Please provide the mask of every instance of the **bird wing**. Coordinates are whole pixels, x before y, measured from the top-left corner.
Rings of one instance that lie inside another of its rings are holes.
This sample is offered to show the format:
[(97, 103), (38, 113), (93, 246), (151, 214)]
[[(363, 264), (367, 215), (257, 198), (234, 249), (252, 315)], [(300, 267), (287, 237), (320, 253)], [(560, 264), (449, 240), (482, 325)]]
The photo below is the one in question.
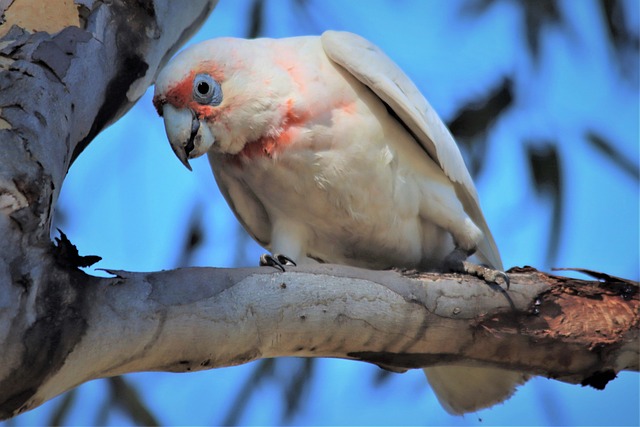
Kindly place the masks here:
[(225, 155), (211, 152), (208, 155), (210, 165), (219, 188), (226, 201), (245, 230), (263, 247), (269, 248), (271, 237), (271, 233), (272, 225), (264, 206), (249, 186), (229, 173), (226, 167), (220, 165)]
[(326, 31), (321, 35), (322, 46), (327, 56), (350, 73), (362, 83), (368, 87), (385, 103), (389, 106), (427, 153), (440, 167), (453, 184), (457, 195), (467, 214), (482, 231), (485, 239), (479, 244), (477, 255), (495, 269), (503, 269), (498, 249), (481, 210), (476, 189), (459, 150), (451, 134), (437, 114), (415, 85), (397, 65), (376, 46), (367, 40), (353, 33), (334, 31)]

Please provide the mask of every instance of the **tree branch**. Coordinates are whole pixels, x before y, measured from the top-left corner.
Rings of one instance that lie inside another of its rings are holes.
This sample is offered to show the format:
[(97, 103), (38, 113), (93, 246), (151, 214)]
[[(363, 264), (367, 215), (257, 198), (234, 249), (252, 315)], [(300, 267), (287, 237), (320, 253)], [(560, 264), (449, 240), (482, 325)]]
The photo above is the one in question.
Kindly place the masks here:
[[(68, 309), (68, 321), (60, 325), (49, 325), (48, 332), (75, 343), (61, 363), (49, 370), (43, 383), (27, 385), (35, 388), (33, 395), (20, 408), (10, 406), (11, 394), (20, 386), (15, 383), (1, 383), (0, 408), (4, 417), (34, 407), (79, 384), (92, 379), (141, 371), (185, 372), (235, 365), (261, 358), (289, 356), (346, 358), (374, 363), (396, 371), (449, 363), (500, 367), (601, 388), (621, 370), (638, 370), (639, 355), (638, 338), (638, 286), (614, 279), (597, 282), (551, 276), (531, 269), (518, 269), (511, 272), (512, 283), (508, 292), (468, 276), (370, 271), (342, 266), (321, 265), (310, 267), (291, 267), (284, 274), (268, 268), (234, 269), (193, 268), (153, 273), (113, 272), (117, 278), (94, 278), (78, 271), (69, 278), (76, 300)], [(34, 361), (28, 369), (43, 369), (44, 361)]]

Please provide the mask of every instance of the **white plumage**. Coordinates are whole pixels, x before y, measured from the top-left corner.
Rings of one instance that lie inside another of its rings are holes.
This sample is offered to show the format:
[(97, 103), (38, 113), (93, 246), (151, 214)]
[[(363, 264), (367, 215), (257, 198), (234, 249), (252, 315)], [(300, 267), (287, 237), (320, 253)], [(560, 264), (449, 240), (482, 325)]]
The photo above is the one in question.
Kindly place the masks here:
[[(378, 269), (393, 267), (440, 269), (455, 250), (470, 255), (496, 269), (502, 269), (499, 253), (480, 209), (477, 193), (454, 140), (438, 116), (408, 77), (379, 49), (361, 37), (350, 33), (327, 31), (320, 37), (245, 40), (226, 38), (207, 41), (194, 46), (177, 56), (159, 75), (153, 104), (164, 117), (168, 137), (176, 154), (188, 167), (188, 159), (207, 153), (219, 187), (241, 223), (260, 244), (275, 253), (285, 254), (300, 264), (312, 260)], [(464, 413), (488, 406), (507, 398), (525, 378), (522, 374), (494, 369), (443, 366), (424, 370), (444, 408), (453, 413)]]

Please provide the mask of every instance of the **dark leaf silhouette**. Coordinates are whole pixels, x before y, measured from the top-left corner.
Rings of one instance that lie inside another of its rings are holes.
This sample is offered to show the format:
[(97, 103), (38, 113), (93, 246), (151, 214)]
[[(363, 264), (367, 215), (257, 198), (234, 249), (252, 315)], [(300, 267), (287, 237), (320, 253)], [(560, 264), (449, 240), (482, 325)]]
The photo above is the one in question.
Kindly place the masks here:
[(256, 38), (261, 36), (264, 28), (263, 23), (264, 15), (263, 11), (264, 9), (264, 0), (254, 0), (251, 6), (249, 20), (250, 26), (249, 24), (248, 38)]
[(621, 170), (627, 174), (633, 179), (637, 181), (640, 180), (640, 171), (637, 163), (635, 163), (616, 149), (614, 144), (606, 140), (605, 138), (598, 134), (590, 131), (591, 132), (587, 132), (586, 138), (589, 143), (603, 154), (608, 160), (612, 162)]
[(50, 419), (48, 424), (53, 427), (63, 425), (71, 409), (75, 402), (77, 394), (77, 389), (72, 389), (63, 395), (60, 403), (55, 409), (51, 415)]
[(625, 78), (637, 88), (640, 64), (637, 57), (640, 53), (640, 36), (638, 28), (630, 28), (629, 23), (625, 18), (627, 11), (625, 8), (629, 4), (618, 0), (600, 0), (601, 9), (604, 16), (604, 20), (611, 45), (617, 58), (621, 73)]
[(238, 425), (254, 392), (258, 390), (261, 383), (268, 381), (273, 381), (272, 388), (281, 387), (284, 407), (282, 418), (283, 423), (290, 421), (299, 409), (307, 392), (314, 369), (315, 363), (314, 359), (302, 358), (297, 359), (291, 358), (283, 359), (262, 359), (254, 363), (255, 369), (243, 385), (240, 391), (235, 398), (222, 424), (227, 425)]
[(522, 6), (524, 15), (525, 25), (525, 30), (527, 45), (531, 53), (534, 60), (538, 60), (540, 55), (540, 43), (545, 26), (558, 25), (562, 23), (561, 15), (558, 7), (559, 3), (554, 0), (520, 0), (518, 3)]
[(131, 419), (134, 424), (144, 426), (158, 426), (159, 422), (141, 399), (137, 391), (126, 381), (124, 377), (118, 376), (105, 379), (104, 381), (108, 387), (108, 397), (103, 403), (96, 417), (96, 425), (106, 425), (109, 413), (115, 409), (119, 410)]
[(456, 137), (471, 138), (483, 135), (501, 113), (513, 103), (513, 81), (508, 77), (503, 79), (499, 86), (491, 90), (486, 96), (481, 99), (472, 100), (463, 107), (449, 125), (450, 130)]
[(476, 0), (469, 2), (465, 2), (461, 8), (461, 12), (466, 14), (479, 15), (486, 12), (491, 7), (499, 3), (508, 1), (513, 3), (521, 9), (523, 20), (523, 30), (527, 46), (534, 60), (538, 60), (540, 53), (540, 42), (545, 28), (549, 26), (562, 24), (562, 18), (557, 1), (553, 0)]
[(562, 170), (560, 158), (557, 149), (557, 143), (550, 141), (531, 141), (526, 144), (526, 151), (535, 191), (541, 197), (549, 199), (552, 206), (552, 223), (549, 232), (547, 256), (546, 265), (551, 264), (556, 258), (559, 247), (560, 233), (563, 215), (563, 193)]
[(200, 247), (204, 240), (205, 228), (203, 222), (203, 209), (201, 205), (197, 204), (192, 209), (189, 219), (188, 227), (186, 231), (183, 246), (176, 265), (181, 267), (191, 265), (191, 264), (196, 252)]
[(600, 0), (609, 36), (614, 47), (618, 49), (629, 48), (633, 50), (637, 53), (640, 49), (640, 35), (636, 26), (635, 31), (627, 25), (629, 24), (625, 19), (625, 3), (619, 0)]
[(619, 46), (627, 43), (631, 39), (631, 35), (626, 27), (622, 13), (622, 7), (619, 1), (615, 0), (600, 0), (600, 2), (605, 20), (607, 30), (614, 46), (618, 47)]
[(473, 177), (478, 175), (481, 171), (487, 151), (487, 133), (497, 119), (513, 102), (513, 82), (510, 77), (505, 77), (497, 88), (494, 88), (482, 98), (473, 100), (463, 106), (448, 126), (466, 156), (467, 164)]
[(374, 377), (374, 383), (377, 387), (382, 385), (391, 378), (392, 372), (382, 369), (380, 369), (375, 372)]
[(255, 390), (258, 388), (259, 384), (269, 378), (273, 377), (276, 359), (262, 359), (254, 363), (255, 367), (251, 375), (244, 383), (240, 391), (235, 398), (222, 424), (228, 426), (238, 425), (239, 421), (245, 410), (250, 398)]
[(479, 15), (487, 11), (490, 7), (496, 3), (496, 0), (471, 0), (466, 2), (462, 2), (460, 8), (460, 12), (464, 14)]
[(286, 383), (284, 393), (285, 391), (286, 404), (283, 417), (283, 421), (290, 421), (292, 417), (296, 414), (302, 403), (310, 384), (310, 380), (313, 376), (315, 363), (314, 359), (308, 358), (303, 358), (301, 359), (297, 359), (298, 364), (301, 365), (298, 369), (294, 371), (288, 382)]

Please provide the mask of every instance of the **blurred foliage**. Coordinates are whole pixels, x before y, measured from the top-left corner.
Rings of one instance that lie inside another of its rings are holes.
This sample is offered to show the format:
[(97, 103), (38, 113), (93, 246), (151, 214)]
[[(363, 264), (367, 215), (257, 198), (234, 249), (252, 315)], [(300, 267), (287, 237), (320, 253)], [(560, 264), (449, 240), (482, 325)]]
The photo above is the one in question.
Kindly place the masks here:
[[(515, 102), (520, 94), (513, 92), (512, 80), (517, 80), (519, 76), (506, 77), (502, 88), (496, 92), (490, 89), (487, 95), (478, 99), (469, 101), (460, 111), (449, 125), (463, 152), (473, 177), (480, 173), (488, 155), (487, 135), (491, 130), (492, 125), (506, 112), (509, 105)], [(548, 234), (546, 264), (550, 265), (555, 261), (559, 248), (561, 231), (564, 219), (563, 215), (562, 160), (558, 151), (558, 141), (547, 141), (540, 144), (529, 141), (520, 141), (525, 152), (535, 194), (540, 198), (550, 200), (551, 209), (551, 226)], [(508, 2), (519, 7), (522, 17), (522, 27), (523, 35), (533, 63), (537, 63), (541, 53), (542, 39), (546, 31), (551, 27), (570, 33), (572, 29), (565, 19), (557, 1), (553, 0), (473, 0), (464, 4), (461, 13), (480, 16), (497, 3)], [(615, 52), (622, 74), (631, 80), (637, 87), (638, 73), (639, 35), (629, 28), (624, 18), (624, 2), (620, 0), (599, 0), (609, 39), (609, 43)], [(594, 132), (587, 132), (585, 139), (603, 155), (604, 159), (610, 161), (637, 181), (639, 174), (637, 165), (616, 150), (613, 145)]]
[(526, 156), (528, 160), (529, 169), (532, 175), (534, 189), (539, 197), (546, 198), (550, 200), (552, 208), (551, 225), (549, 229), (548, 246), (546, 264), (550, 265), (556, 257), (560, 242), (563, 207), (563, 199), (562, 170), (560, 157), (557, 148), (557, 143), (554, 141), (527, 141), (525, 145)]
[(262, 36), (264, 18), (263, 20), (264, 10), (264, 0), (254, 0), (250, 10), (249, 30), (247, 36), (249, 38), (256, 38)]
[(527, 44), (529, 50), (533, 59), (537, 60), (540, 55), (541, 38), (545, 27), (560, 26), (564, 25), (559, 8), (559, 3), (555, 0), (472, 0), (464, 4), (463, 11), (478, 16), (484, 13), (497, 3), (507, 1), (516, 4), (521, 10), (523, 17), (523, 29)]
[(283, 6), (291, 8), (301, 26), (305, 27), (309, 34), (320, 33), (324, 26), (320, 25), (313, 10), (313, 6), (311, 0), (278, 0), (274, 1), (264, 0), (253, 0), (249, 14), (249, 28), (247, 32), (247, 38), (255, 38), (264, 36), (263, 29), (266, 22), (266, 17), (265, 8), (267, 4)]
[(255, 388), (262, 382), (273, 377), (275, 363), (277, 359), (262, 359), (254, 363), (255, 367), (250, 377), (246, 380), (238, 394), (236, 396), (222, 424), (227, 426), (232, 425), (238, 425), (242, 415), (252, 396)]
[(76, 399), (78, 392), (78, 388), (71, 390), (63, 395), (59, 404), (55, 409), (52, 414), (49, 423), (50, 426), (54, 427), (64, 425), (64, 422), (70, 410)]
[(277, 359), (262, 359), (255, 362), (252, 374), (245, 382), (235, 398), (224, 420), (221, 425), (238, 425), (252, 397), (263, 383), (268, 383), (269, 392), (280, 391), (284, 405), (281, 419), (283, 423), (290, 422), (307, 395), (310, 384), (309, 379), (313, 376), (315, 363), (312, 358), (279, 358)]
[[(539, 59), (542, 39), (547, 30), (554, 27), (563, 31), (572, 31), (569, 25), (564, 19), (560, 7), (561, 3), (555, 0), (470, 0), (463, 3), (461, 12), (477, 16), (480, 16), (497, 3), (507, 2), (513, 4), (520, 9), (523, 19), (522, 27), (529, 51), (534, 60)], [(631, 28), (625, 18), (625, 2), (621, 0), (595, 0), (599, 3), (612, 49), (616, 52), (618, 63), (621, 67), (621, 72), (631, 81), (638, 85), (638, 53), (640, 49), (640, 35), (636, 29)]]
[(138, 393), (132, 385), (122, 377), (113, 377), (105, 380), (109, 387), (107, 397), (99, 409), (95, 424), (98, 425), (103, 425), (107, 424), (109, 413), (115, 410), (119, 410), (129, 418), (134, 424), (144, 426), (157, 426), (160, 424), (143, 401)]
[(633, 162), (632, 160), (626, 157), (615, 148), (615, 145), (604, 137), (595, 132), (590, 131), (586, 133), (586, 140), (595, 148), (607, 159), (615, 164), (617, 168), (628, 175), (632, 179), (636, 181), (640, 181), (640, 170), (638, 164)]
[[(135, 389), (124, 377), (112, 377), (100, 381), (108, 387), (103, 400), (99, 405), (92, 424), (95, 425), (105, 425), (109, 422), (109, 417), (117, 412), (129, 419), (131, 424), (145, 426), (158, 426), (159, 423), (148, 407), (140, 397), (139, 393)], [(71, 390), (63, 395), (54, 411), (52, 413), (47, 425), (54, 426), (65, 425), (67, 417), (69, 416), (78, 395), (78, 388)]]
[(191, 210), (183, 243), (176, 266), (179, 267), (185, 267), (191, 265), (198, 249), (201, 247), (204, 240), (205, 229), (204, 222), (203, 207), (198, 204), (191, 208)]
[(510, 77), (505, 77), (498, 88), (490, 89), (488, 93), (481, 98), (472, 100), (462, 107), (453, 119), (448, 124), (451, 133), (455, 136), (459, 146), (464, 153), (467, 165), (472, 176), (477, 176), (481, 173), (488, 147), (488, 134), (494, 123), (513, 103), (513, 83)]
[(638, 84), (638, 53), (640, 50), (640, 34), (628, 26), (624, 17), (625, 11), (622, 0), (599, 0), (604, 17), (610, 42), (617, 56), (617, 59), (622, 75), (637, 86)]

